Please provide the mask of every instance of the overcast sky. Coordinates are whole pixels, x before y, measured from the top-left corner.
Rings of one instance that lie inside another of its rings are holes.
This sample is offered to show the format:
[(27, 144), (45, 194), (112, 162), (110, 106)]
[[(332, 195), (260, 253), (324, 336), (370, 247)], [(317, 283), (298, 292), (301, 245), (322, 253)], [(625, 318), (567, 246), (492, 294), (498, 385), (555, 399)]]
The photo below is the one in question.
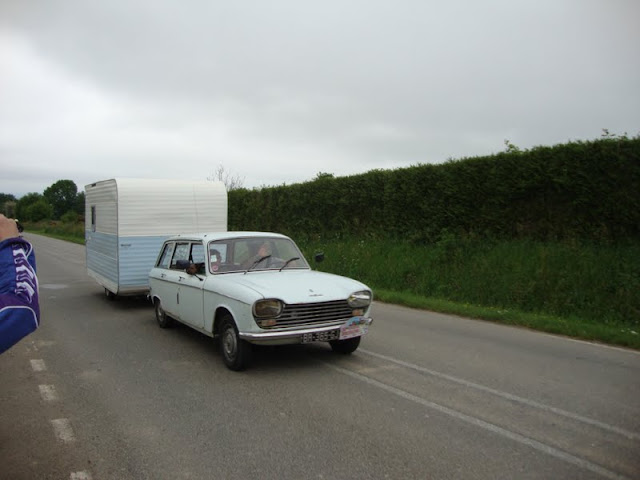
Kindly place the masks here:
[(640, 2), (636, 0), (327, 0), (319, 1), (291, 0), (107, 0), (0, 0), (0, 193), (39, 193), (59, 179), (73, 179), (81, 192), (87, 183), (115, 177), (174, 178), (204, 180), (221, 164), (227, 172), (242, 177), (247, 188), (304, 182), (324, 171), (339, 176), (505, 151), (505, 139), (522, 148), (598, 138), (604, 127), (617, 134), (637, 135), (640, 131)]

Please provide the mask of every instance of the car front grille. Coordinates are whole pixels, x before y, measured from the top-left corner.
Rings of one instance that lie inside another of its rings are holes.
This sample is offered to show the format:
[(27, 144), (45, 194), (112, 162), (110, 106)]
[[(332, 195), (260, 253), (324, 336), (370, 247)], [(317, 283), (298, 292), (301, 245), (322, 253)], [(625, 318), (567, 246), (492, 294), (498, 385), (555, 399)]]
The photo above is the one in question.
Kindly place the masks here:
[(352, 310), (349, 306), (346, 300), (303, 304), (291, 304), (285, 305), (282, 313), (276, 320), (276, 324), (272, 326), (263, 328), (270, 330), (274, 329), (291, 328), (295, 328), (311, 326), (329, 325), (333, 323), (338, 323), (352, 317)]

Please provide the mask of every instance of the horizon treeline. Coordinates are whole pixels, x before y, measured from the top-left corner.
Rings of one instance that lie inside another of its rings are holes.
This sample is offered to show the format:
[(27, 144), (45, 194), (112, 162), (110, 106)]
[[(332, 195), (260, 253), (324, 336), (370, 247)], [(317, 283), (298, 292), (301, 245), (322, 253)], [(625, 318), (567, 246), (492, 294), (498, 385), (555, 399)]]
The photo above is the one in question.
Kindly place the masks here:
[(71, 180), (59, 180), (46, 188), (42, 194), (35, 192), (28, 193), (17, 199), (13, 194), (0, 193), (0, 212), (8, 217), (20, 219), (21, 221), (36, 222), (44, 220), (63, 220), (69, 222), (74, 222), (84, 215), (84, 204), (85, 197), (84, 192), (79, 192), (76, 184)]

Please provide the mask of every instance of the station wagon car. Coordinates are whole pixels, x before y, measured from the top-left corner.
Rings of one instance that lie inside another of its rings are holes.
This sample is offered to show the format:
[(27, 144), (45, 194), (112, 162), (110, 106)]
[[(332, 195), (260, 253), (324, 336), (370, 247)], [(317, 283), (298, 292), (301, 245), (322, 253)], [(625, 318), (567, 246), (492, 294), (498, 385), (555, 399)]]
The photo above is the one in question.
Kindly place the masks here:
[(319, 342), (328, 342), (334, 351), (345, 354), (354, 352), (372, 322), (370, 315), (372, 292), (367, 286), (353, 279), (312, 270), (297, 246), (289, 237), (276, 233), (254, 232), (223, 232), (173, 236), (164, 242), (155, 265), (149, 275), (150, 298), (154, 305), (157, 324), (164, 329), (176, 320), (202, 333), (219, 340), (224, 363), (232, 370), (241, 370), (247, 367), (251, 358), (252, 344), (265, 345), (277, 345)]

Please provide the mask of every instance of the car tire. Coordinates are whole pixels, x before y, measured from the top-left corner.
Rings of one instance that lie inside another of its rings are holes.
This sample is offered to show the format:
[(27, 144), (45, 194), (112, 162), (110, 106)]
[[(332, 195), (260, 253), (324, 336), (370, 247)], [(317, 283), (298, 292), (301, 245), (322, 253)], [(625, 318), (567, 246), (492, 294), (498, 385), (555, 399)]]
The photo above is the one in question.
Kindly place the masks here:
[(229, 313), (222, 318), (220, 328), (220, 347), (224, 363), (230, 370), (237, 371), (244, 370), (250, 364), (252, 349), (251, 344), (241, 339), (239, 336), (237, 328), (232, 316)]
[(173, 319), (169, 316), (167, 314), (162, 307), (160, 299), (156, 299), (154, 303), (156, 320), (160, 328), (167, 328), (171, 327), (173, 323)]
[(359, 337), (355, 337), (343, 340), (334, 340), (329, 342), (333, 351), (337, 353), (344, 354), (350, 354), (354, 352), (358, 347), (360, 343), (361, 337), (357, 336)]

